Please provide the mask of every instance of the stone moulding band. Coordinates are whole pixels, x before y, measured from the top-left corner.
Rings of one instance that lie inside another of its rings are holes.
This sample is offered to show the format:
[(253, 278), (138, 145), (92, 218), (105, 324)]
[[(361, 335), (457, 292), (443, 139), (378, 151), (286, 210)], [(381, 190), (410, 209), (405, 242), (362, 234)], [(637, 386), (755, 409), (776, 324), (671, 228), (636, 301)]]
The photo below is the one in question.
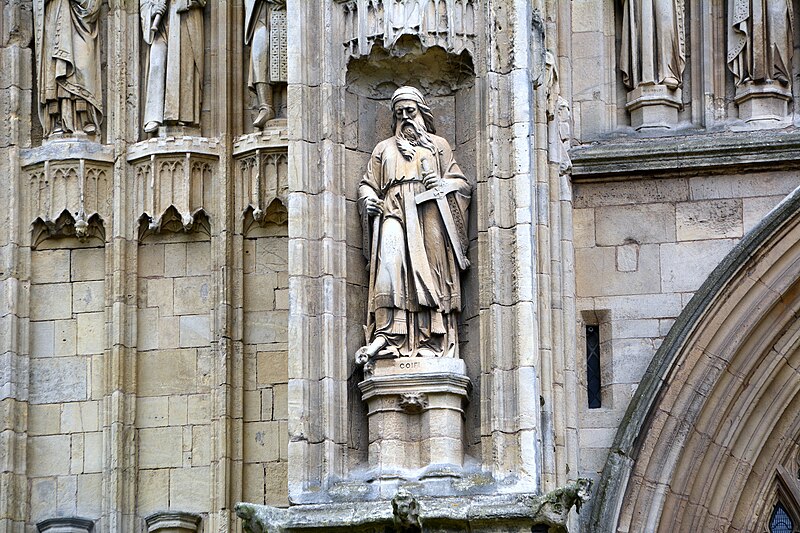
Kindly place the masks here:
[(367, 400), (380, 395), (399, 395), (408, 391), (423, 392), (427, 394), (448, 393), (468, 396), (471, 388), (471, 382), (467, 376), (448, 373), (422, 373), (418, 374), (382, 376), (377, 376), (366, 379), (359, 384), (363, 399)]
[(651, 139), (634, 140), (627, 139), (599, 144), (574, 147), (569, 151), (573, 165), (572, 177), (574, 182), (615, 179), (630, 175), (663, 172), (674, 173), (693, 168), (693, 172), (745, 165), (750, 167), (781, 168), (787, 166), (787, 162), (800, 158), (800, 133), (783, 131), (777, 132), (762, 131), (756, 136), (743, 137), (733, 133), (678, 136), (667, 138), (659, 138), (657, 144)]
[[(550, 526), (549, 532), (566, 533), (566, 519), (574, 506), (578, 511), (588, 499), (592, 481), (579, 479), (543, 495), (527, 493), (517, 494), (444, 497), (415, 497), (418, 507), (418, 518), (422, 532), (441, 531), (446, 523), (448, 531), (457, 528), (478, 532), (498, 531), (498, 525), (515, 523), (527, 528), (536, 525)], [(382, 501), (335, 503), (320, 505), (298, 505), (287, 509), (241, 502), (235, 506), (235, 513), (244, 520), (245, 530), (254, 532), (285, 533), (320, 531), (368, 531), (372, 528), (390, 526), (396, 522), (391, 499)]]

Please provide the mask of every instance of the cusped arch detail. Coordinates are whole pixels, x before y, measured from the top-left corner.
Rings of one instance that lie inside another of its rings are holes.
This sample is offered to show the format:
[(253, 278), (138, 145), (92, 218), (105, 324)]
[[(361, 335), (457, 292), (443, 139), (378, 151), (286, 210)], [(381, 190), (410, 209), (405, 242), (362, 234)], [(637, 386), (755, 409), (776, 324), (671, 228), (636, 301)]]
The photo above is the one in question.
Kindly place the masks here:
[(763, 531), (772, 508), (776, 471), (795, 450), (800, 428), (800, 307), (800, 189), (796, 190), (746, 235), (714, 271), (684, 309), (654, 357), (633, 398), (615, 438), (596, 493), (591, 520), (595, 531), (691, 532), (696, 531)]

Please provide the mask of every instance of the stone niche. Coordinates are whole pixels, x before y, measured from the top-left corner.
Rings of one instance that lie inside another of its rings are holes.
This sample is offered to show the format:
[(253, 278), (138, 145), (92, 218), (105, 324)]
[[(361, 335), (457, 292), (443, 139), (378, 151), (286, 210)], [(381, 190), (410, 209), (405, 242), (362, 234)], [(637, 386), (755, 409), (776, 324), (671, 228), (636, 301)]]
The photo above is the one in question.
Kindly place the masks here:
[[(372, 361), (350, 381), (348, 407), (355, 420), (350, 438), (357, 466), (353, 470), (377, 483), (372, 489), (387, 490), (411, 479), (434, 483), (462, 478), (469, 455), (479, 455), (479, 402), (470, 402), (470, 397), (479, 380), (477, 261), (470, 257), (473, 266), (461, 274), (463, 307), (459, 321), (459, 359), (415, 357)], [(348, 212), (347, 248), (359, 252), (348, 255), (350, 277), (347, 301), (349, 334), (347, 340), (349, 359), (365, 343), (364, 330), (369, 279), (364, 250), (368, 247), (357, 208), (358, 188), (372, 151), (377, 143), (392, 136), (391, 96), (398, 87), (411, 84), (422, 91), (433, 114), (436, 133), (451, 145), (455, 159), (471, 185), (473, 196), (468, 219), (469, 256), (473, 256), (477, 245), (477, 186), (475, 156), (475, 130), (477, 122), (474, 69), (471, 57), (467, 50), (455, 55), (438, 46), (424, 49), (417, 37), (400, 36), (391, 52), (376, 42), (367, 57), (351, 57), (348, 65), (345, 94), (345, 169)]]
[(48, 141), (42, 146), (22, 151), (21, 158), (23, 173), (29, 181), (29, 194), (28, 216), (33, 224), (32, 246), (36, 247), (48, 238), (77, 237), (82, 243), (91, 240), (103, 243), (106, 237), (105, 224), (110, 222), (113, 173), (113, 147), (84, 140), (66, 139)]

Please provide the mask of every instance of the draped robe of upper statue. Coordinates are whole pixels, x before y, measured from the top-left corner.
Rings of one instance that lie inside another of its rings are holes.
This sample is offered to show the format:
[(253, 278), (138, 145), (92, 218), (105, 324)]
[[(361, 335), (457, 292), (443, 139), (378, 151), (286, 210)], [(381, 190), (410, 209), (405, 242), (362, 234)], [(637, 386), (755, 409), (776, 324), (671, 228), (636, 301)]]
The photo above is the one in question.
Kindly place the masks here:
[(622, 42), (620, 56), (620, 67), (625, 85), (631, 90), (641, 85), (664, 85), (671, 89), (681, 87), (685, 62), (684, 0), (623, 0)]
[(777, 81), (788, 85), (791, 81), (793, 47), (793, 13), (791, 0), (729, 0), (728, 27), (728, 51), (727, 58), (728, 66), (734, 75), (736, 85), (751, 81)]
[[(161, 124), (199, 125), (200, 121), (204, 64), (204, 33), (203, 10), (207, 0), (165, 0), (140, 0), (140, 13), (144, 40), (149, 46), (143, 123), (145, 132), (154, 132)], [(164, 5), (163, 14), (159, 15), (159, 5)]]
[[(405, 147), (405, 153), (401, 152), (396, 135), (379, 143), (373, 151), (359, 189), (359, 196), (363, 214), (367, 198), (382, 201), (382, 213), (372, 218), (370, 238), (371, 280), (368, 309), (367, 342), (381, 338), (385, 340), (384, 353), (395, 356), (457, 357), (458, 353), (458, 316), (462, 307), (460, 274), (461, 270), (454, 252), (453, 240), (463, 247), (466, 236), (464, 224), (471, 195), (471, 187), (462, 173), (446, 140), (427, 130), (430, 146)], [(432, 200), (419, 203), (419, 195), (429, 190), (423, 182), (424, 175), (435, 175), (441, 185), (451, 190), (443, 206)], [(459, 235), (453, 239), (443, 221), (441, 209), (449, 209), (454, 219), (461, 222)], [(417, 97), (425, 105), (419, 92), (414, 89), (408, 98)]]
[(250, 46), (250, 60), (248, 88), (256, 94), (259, 107), (259, 114), (254, 123), (256, 127), (263, 128), (267, 120), (274, 118), (274, 109), (271, 85), (279, 76), (270, 72), (270, 31), (272, 31), (270, 18), (271, 10), (276, 9), (285, 9), (285, 0), (245, 0), (245, 44)]
[(39, 113), (45, 137), (58, 132), (69, 133), (82, 132), (94, 134), (102, 120), (101, 69), (98, 41), (98, 21), (102, 0), (34, 0)]

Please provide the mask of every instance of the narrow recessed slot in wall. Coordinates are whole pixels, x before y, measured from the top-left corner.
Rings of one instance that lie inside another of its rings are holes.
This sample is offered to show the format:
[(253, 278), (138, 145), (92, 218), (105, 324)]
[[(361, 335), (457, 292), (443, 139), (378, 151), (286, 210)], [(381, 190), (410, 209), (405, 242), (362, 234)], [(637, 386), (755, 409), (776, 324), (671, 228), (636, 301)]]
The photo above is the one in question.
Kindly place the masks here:
[(600, 329), (599, 324), (587, 324), (585, 328), (586, 346), (586, 390), (589, 409), (594, 409), (602, 407), (601, 388), (602, 390), (600, 339)]
[(588, 310), (580, 312), (579, 337), (576, 342), (579, 350), (579, 361), (584, 361), (579, 367), (579, 372), (581, 387), (580, 393), (581, 402), (586, 401), (584, 409), (611, 408), (613, 403), (611, 391), (613, 384), (611, 350), (611, 322), (608, 310)]

